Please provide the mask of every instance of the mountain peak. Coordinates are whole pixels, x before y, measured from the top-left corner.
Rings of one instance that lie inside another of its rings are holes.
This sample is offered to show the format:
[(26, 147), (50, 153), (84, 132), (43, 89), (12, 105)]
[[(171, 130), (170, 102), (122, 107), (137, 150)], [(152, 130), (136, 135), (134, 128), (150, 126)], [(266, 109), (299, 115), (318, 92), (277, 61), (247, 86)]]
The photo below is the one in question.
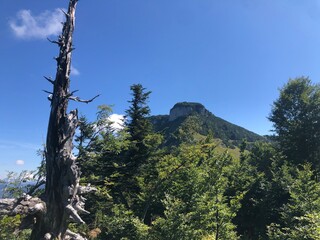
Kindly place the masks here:
[(216, 139), (221, 139), (226, 146), (238, 146), (243, 139), (247, 139), (248, 142), (263, 141), (267, 140), (261, 136), (241, 127), (231, 123), (223, 119), (216, 116), (206, 109), (202, 104), (193, 102), (180, 102), (176, 103), (170, 111), (170, 115), (163, 115), (151, 116), (150, 120), (153, 125), (155, 131), (161, 133), (165, 135), (167, 139), (166, 140), (169, 145), (177, 142), (176, 135), (179, 134), (179, 128), (183, 126), (184, 122), (188, 120), (188, 116), (197, 116), (193, 120), (199, 126), (195, 130), (198, 134), (202, 136), (206, 136), (209, 134), (213, 134)]
[(180, 103), (176, 103), (170, 111), (169, 121), (173, 121), (180, 117), (183, 117), (196, 113), (200, 115), (207, 115), (209, 112), (202, 104), (193, 102), (178, 102)]

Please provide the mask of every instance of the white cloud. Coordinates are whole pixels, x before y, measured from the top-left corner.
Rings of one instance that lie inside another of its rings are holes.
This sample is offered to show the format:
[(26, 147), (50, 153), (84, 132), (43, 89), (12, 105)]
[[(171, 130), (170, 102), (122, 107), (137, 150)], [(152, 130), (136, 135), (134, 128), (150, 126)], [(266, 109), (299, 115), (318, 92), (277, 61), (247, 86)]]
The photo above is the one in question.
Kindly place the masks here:
[(72, 64), (71, 66), (71, 75), (76, 76), (80, 75), (80, 73), (78, 69), (76, 69)]
[(53, 11), (45, 11), (40, 14), (36, 16), (32, 15), (31, 10), (20, 10), (17, 14), (15, 19), (9, 21), (9, 25), (15, 35), (19, 38), (34, 38), (43, 39), (49, 36), (54, 35), (58, 35), (61, 31), (62, 27), (61, 23), (65, 20), (64, 13), (60, 9), (56, 9)]
[(119, 114), (113, 114), (111, 115), (110, 115), (108, 119), (112, 122), (113, 122), (112, 125), (113, 129), (117, 131), (121, 130), (123, 127), (124, 120), (124, 116)]
[(19, 165), (24, 165), (25, 161), (24, 163), (24, 160), (16, 160), (16, 164)]
[(95, 131), (103, 131), (107, 129), (105, 128), (108, 128), (116, 132), (124, 128), (124, 115), (116, 114), (112, 114), (107, 118), (101, 120), (104, 120), (97, 125), (95, 124), (94, 123), (93, 127)]

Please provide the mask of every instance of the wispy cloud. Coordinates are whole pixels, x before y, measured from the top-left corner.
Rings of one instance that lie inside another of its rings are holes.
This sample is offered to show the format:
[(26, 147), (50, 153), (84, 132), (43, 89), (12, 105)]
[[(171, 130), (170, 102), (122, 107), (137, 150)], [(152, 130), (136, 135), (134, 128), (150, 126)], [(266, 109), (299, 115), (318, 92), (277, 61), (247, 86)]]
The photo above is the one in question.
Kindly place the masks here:
[(16, 164), (19, 165), (24, 165), (25, 164), (24, 160), (16, 160)]
[(56, 9), (52, 11), (45, 11), (40, 14), (36, 16), (32, 14), (30, 10), (21, 10), (17, 13), (16, 18), (9, 21), (9, 25), (13, 32), (18, 38), (29, 39), (31, 38), (36, 39), (44, 39), (49, 36), (54, 35), (58, 35), (61, 31), (62, 27), (62, 23), (64, 20), (64, 13), (60, 9)]
[(71, 75), (76, 76), (80, 75), (80, 71), (72, 65), (71, 66)]

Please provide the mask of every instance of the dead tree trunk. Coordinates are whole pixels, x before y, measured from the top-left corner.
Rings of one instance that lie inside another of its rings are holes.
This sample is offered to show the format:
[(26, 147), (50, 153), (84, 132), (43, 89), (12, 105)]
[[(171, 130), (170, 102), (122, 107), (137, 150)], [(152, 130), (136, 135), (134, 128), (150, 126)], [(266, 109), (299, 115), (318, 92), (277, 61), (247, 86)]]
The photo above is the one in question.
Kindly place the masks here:
[(95, 189), (89, 186), (83, 187), (79, 185), (80, 177), (80, 171), (76, 163), (77, 159), (72, 153), (73, 145), (73, 139), (78, 123), (78, 115), (76, 109), (67, 114), (69, 100), (88, 103), (94, 100), (97, 96), (89, 100), (81, 100), (78, 96), (73, 96), (74, 92), (70, 92), (70, 84), (71, 54), (73, 50), (72, 41), (72, 37), (74, 29), (76, 4), (78, 0), (70, 0), (68, 10), (65, 14), (66, 20), (63, 26), (62, 33), (59, 37), (58, 41), (51, 41), (60, 47), (59, 55), (56, 59), (57, 63), (57, 70), (55, 79), (46, 78), (53, 86), (53, 90), (50, 94), (51, 108), (47, 133), (45, 154), (46, 162), (46, 183), (44, 196), (40, 198), (36, 198), (26, 195), (18, 199), (0, 199), (0, 215), (9, 215), (22, 214), (26, 216), (23, 223), (27, 228), (33, 223), (33, 230), (31, 236), (31, 240), (39, 240), (44, 239), (53, 240), (65, 240), (69, 239), (80, 240), (84, 240), (84, 237), (68, 230), (68, 225), (71, 220), (80, 224), (84, 223), (79, 214), (82, 213), (88, 213), (84, 208), (85, 197), (80, 196)]
[(73, 96), (69, 88), (70, 84), (71, 54), (73, 50), (72, 42), (75, 20), (75, 11), (77, 0), (70, 0), (68, 11), (65, 15), (66, 21), (63, 26), (62, 34), (59, 37), (58, 41), (50, 41), (57, 44), (60, 48), (59, 56), (56, 58), (57, 62), (57, 70), (55, 80), (47, 79), (52, 83), (53, 87), (52, 97), (50, 97), (51, 105), (51, 109), (47, 133), (46, 148), (45, 154), (46, 158), (46, 177), (45, 196), (44, 200), (46, 208), (42, 215), (38, 215), (32, 234), (31, 239), (37, 240), (42, 239), (84, 239), (80, 235), (72, 233), (67, 229), (69, 221), (72, 220), (78, 223), (84, 223), (78, 213), (88, 213), (83, 209), (84, 203), (84, 199), (81, 194), (92, 189), (88, 188), (79, 187), (80, 171), (76, 163), (77, 158), (72, 154), (73, 144), (73, 139), (78, 123), (78, 115), (76, 109), (67, 114), (68, 103), (70, 99), (79, 100), (79, 98)]

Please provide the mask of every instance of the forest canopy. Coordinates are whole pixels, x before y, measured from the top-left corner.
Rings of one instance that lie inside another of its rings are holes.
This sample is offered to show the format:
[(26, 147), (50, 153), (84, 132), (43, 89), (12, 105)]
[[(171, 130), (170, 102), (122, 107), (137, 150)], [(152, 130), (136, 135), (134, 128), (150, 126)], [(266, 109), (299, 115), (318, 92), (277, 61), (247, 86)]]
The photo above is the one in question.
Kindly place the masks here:
[[(95, 120), (91, 121), (85, 116), (78, 116), (78, 109), (68, 111), (69, 100), (84, 103), (92, 103), (99, 95), (87, 100), (74, 95), (78, 90), (70, 90), (71, 54), (74, 50), (73, 35), (77, 0), (70, 0), (61, 35), (55, 40), (48, 40), (59, 48), (55, 78), (44, 77), (52, 88), (49, 92), (50, 110), (46, 144), (39, 154), (43, 160), (35, 174), (37, 181), (29, 185), (28, 178), (24, 172), (17, 176), (10, 174), (10, 181), (4, 181), (3, 197), (0, 201), (0, 239), (65, 240), (105, 239), (160, 240), (259, 239), (282, 240), (320, 239), (320, 184), (319, 180), (320, 164), (320, 86), (305, 77), (291, 79), (280, 89), (278, 98), (274, 101), (268, 118), (273, 123), (275, 135), (271, 136), (260, 136), (215, 116), (205, 109), (202, 104), (183, 102), (174, 106), (171, 116), (150, 117), (149, 99), (153, 93), (139, 83), (130, 86), (131, 95), (122, 127), (115, 129), (110, 118), (113, 109), (107, 105), (99, 105)], [(180, 113), (178, 107), (189, 114)]]
[[(240, 145), (234, 149), (230, 149), (211, 133), (201, 137), (196, 127), (198, 119), (192, 115), (179, 125), (176, 132), (179, 142), (172, 145), (164, 144), (166, 136), (154, 131), (150, 118), (150, 110), (147, 100), (153, 95), (140, 84), (131, 85), (132, 99), (128, 101), (129, 105), (122, 130), (113, 129), (109, 117), (112, 108), (100, 105), (96, 121), (90, 123), (85, 117), (81, 117), (80, 131), (76, 137), (79, 163), (82, 173), (81, 184), (90, 184), (99, 190), (88, 196), (87, 207), (91, 214), (84, 217), (86, 224), (71, 224), (74, 230), (83, 236), (92, 239), (285, 239), (319, 239), (320, 189), (319, 180), (319, 145), (318, 138), (320, 130), (319, 125), (320, 113), (319, 109), (320, 93), (319, 86), (313, 83), (307, 78), (302, 77), (290, 80), (280, 89), (279, 98), (274, 101), (269, 118), (273, 122), (276, 135), (271, 140), (259, 141), (249, 144), (244, 138)], [(22, 217), (11, 217), (5, 216), (1, 218), (2, 239), (10, 239), (17, 236), (27, 239), (28, 231), (18, 232), (13, 230), (19, 226)]]

